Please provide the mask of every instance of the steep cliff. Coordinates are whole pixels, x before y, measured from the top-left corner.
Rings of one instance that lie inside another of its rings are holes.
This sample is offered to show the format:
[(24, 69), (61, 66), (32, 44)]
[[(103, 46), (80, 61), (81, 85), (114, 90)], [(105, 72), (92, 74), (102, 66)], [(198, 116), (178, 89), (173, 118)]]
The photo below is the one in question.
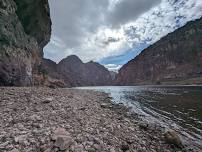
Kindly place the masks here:
[(61, 80), (66, 84), (64, 85), (70, 87), (75, 86), (96, 86), (109, 85), (112, 83), (112, 79), (109, 71), (103, 66), (95, 62), (93, 62), (83, 63), (77, 56), (73, 55), (71, 55), (64, 59), (60, 62), (57, 64), (50, 60), (44, 59), (43, 63), (43, 67), (47, 71), (48, 77), (49, 75), (52, 79), (56, 79)]
[(43, 53), (42, 48), (49, 42), (51, 33), (51, 22), (50, 18), (48, 0), (0, 0), (0, 85), (8, 85), (25, 86), (33, 84), (34, 73), (38, 73), (37, 65), (39, 65), (41, 61)]
[(185, 26), (169, 34), (157, 42), (146, 49), (139, 55), (122, 67), (119, 72), (116, 79), (116, 85), (125, 85), (148, 84), (159, 84), (163, 83), (168, 84), (202, 84), (202, 18), (188, 23)]

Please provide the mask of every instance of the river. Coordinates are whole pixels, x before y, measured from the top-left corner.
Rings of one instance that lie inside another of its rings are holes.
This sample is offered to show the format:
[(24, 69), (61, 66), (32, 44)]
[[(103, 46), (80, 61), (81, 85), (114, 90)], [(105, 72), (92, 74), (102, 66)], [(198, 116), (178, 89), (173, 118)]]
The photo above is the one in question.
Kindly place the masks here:
[(149, 122), (158, 123), (169, 129), (174, 129), (176, 130), (189, 141), (190, 139), (198, 144), (202, 145), (202, 86), (102, 86), (98, 87), (79, 87), (79, 89), (86, 89), (100, 91), (107, 93), (112, 97), (113, 102), (118, 103), (122, 103), (126, 106), (132, 108), (134, 112), (138, 113), (144, 120)]

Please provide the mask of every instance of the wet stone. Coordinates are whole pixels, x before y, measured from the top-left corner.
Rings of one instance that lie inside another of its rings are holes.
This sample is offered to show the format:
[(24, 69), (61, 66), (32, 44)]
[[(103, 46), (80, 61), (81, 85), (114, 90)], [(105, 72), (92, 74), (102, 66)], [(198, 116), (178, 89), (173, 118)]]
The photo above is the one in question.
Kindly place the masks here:
[(171, 130), (167, 131), (164, 135), (165, 139), (167, 143), (172, 144), (178, 147), (181, 147), (182, 146), (182, 142), (177, 132), (173, 130)]

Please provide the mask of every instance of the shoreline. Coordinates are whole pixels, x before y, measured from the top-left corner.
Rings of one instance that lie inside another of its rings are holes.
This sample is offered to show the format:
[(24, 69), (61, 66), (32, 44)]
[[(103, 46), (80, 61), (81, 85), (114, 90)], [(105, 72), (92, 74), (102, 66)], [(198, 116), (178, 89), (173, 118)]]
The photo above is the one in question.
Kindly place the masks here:
[(157, 151), (161, 152), (180, 151), (187, 151), (185, 147), (181, 149), (172, 144), (168, 144), (165, 140), (161, 126), (146, 124), (141, 120), (139, 118), (138, 114), (130, 112), (130, 109), (120, 104), (114, 104), (106, 93), (97, 92), (95, 91), (72, 89), (64, 89), (34, 88), (16, 88), (4, 87), (0, 89), (0, 118), (0, 151), (24, 152), (41, 151), (47, 152), (66, 151), (79, 151), (108, 151), (112, 152), (131, 151)]

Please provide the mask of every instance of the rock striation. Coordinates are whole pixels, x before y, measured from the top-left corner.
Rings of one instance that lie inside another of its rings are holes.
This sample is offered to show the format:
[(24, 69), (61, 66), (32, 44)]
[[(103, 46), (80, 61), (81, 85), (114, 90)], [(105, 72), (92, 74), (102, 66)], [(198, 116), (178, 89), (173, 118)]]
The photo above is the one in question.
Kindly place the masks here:
[(83, 63), (77, 56), (73, 55), (71, 55), (61, 61), (57, 64), (54, 62), (50, 60), (46, 59), (43, 60), (43, 66), (51, 78), (58, 79), (64, 81), (65, 85), (66, 86), (70, 87), (75, 86), (103, 86), (110, 85), (112, 82), (112, 78), (110, 72), (103, 66), (98, 63), (92, 61), (87, 63)]
[(50, 13), (49, 9), (48, 0), (0, 0), (0, 85), (11, 86), (13, 85), (18, 86), (27, 86), (33, 84), (35, 74), (38, 75), (38, 64), (39, 66), (43, 56), (43, 47), (49, 42), (51, 33), (51, 26)]
[(149, 84), (202, 84), (202, 18), (197, 20), (189, 22), (183, 27), (169, 34), (157, 42), (146, 49), (139, 55), (130, 61), (121, 68), (115, 80), (117, 85), (126, 85)]

